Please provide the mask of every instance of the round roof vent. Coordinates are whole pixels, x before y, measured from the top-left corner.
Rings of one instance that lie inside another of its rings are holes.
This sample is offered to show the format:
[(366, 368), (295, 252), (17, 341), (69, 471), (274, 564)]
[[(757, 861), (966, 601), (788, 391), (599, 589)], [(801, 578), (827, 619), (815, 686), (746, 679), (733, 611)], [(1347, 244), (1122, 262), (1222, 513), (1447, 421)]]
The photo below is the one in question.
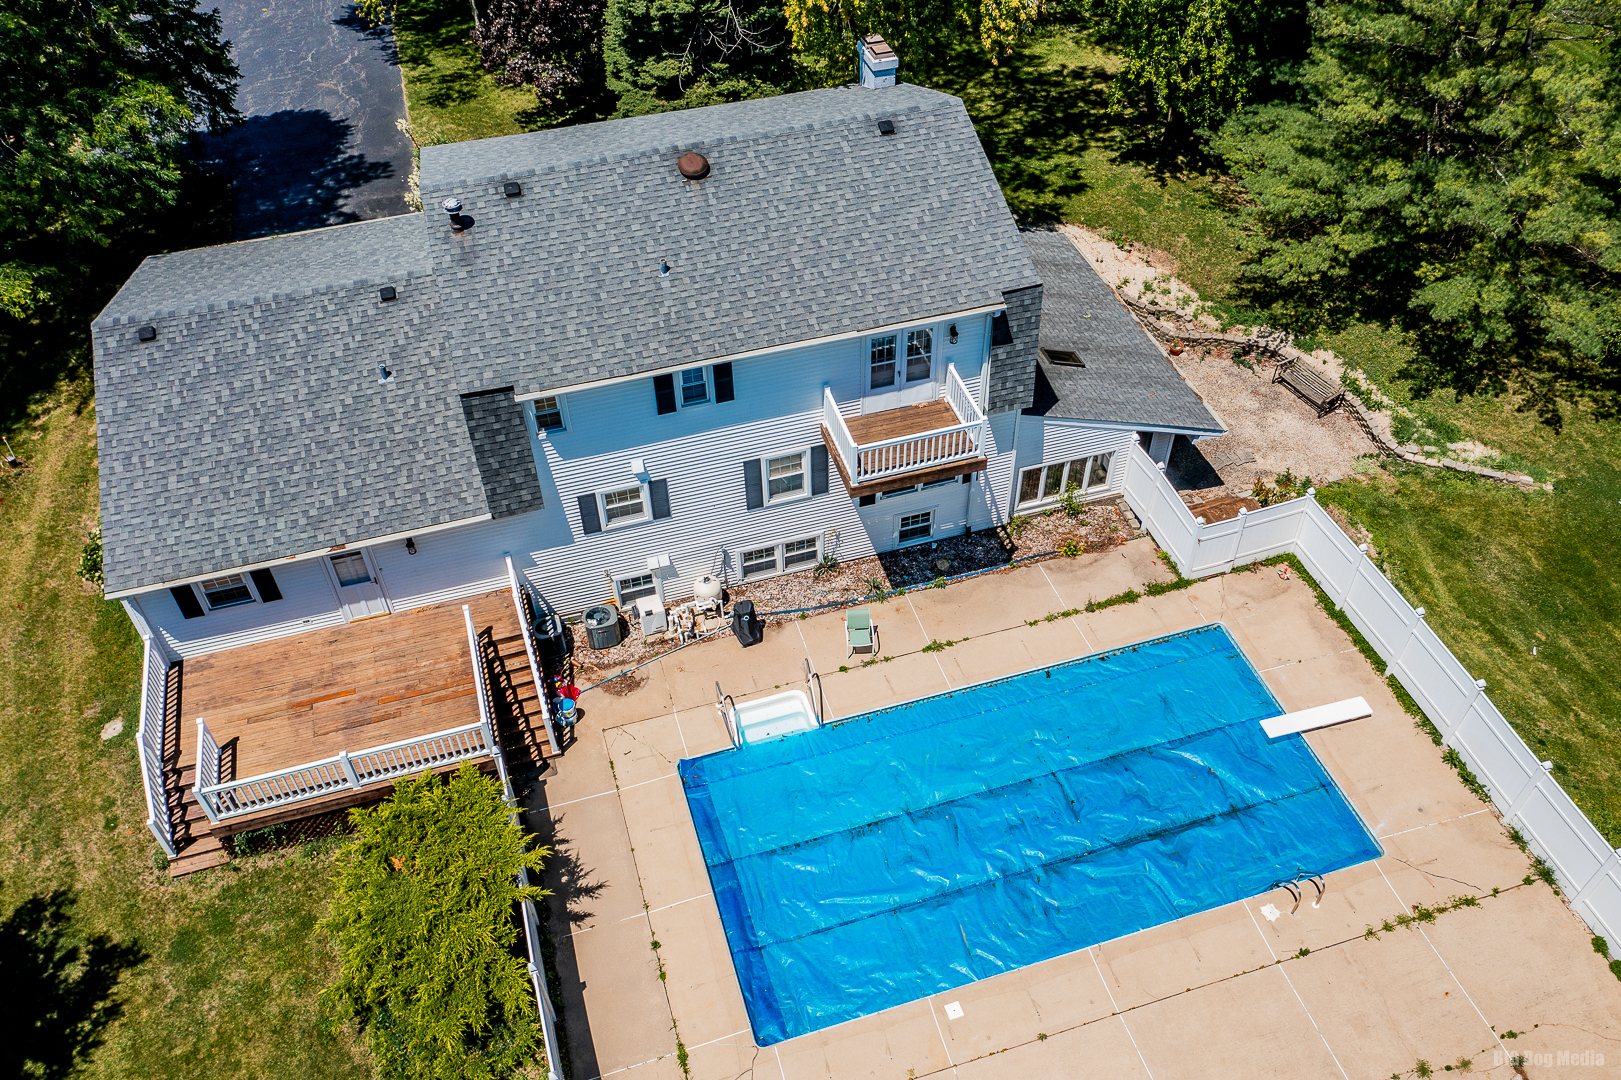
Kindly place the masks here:
[(699, 180), (710, 174), (710, 166), (708, 160), (703, 156), (695, 152), (689, 151), (681, 156), (678, 161), (678, 169), (685, 180)]

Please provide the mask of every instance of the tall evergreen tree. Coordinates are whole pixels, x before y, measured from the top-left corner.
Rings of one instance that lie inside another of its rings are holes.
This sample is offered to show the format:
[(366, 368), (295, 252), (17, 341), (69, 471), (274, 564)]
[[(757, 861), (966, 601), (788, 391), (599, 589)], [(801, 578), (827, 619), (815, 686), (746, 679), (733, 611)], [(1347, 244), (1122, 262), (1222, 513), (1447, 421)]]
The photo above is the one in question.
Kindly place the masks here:
[(1414, 372), (1423, 388), (1449, 387), (1463, 392), (1516, 390), (1551, 423), (1559, 422), (1561, 399), (1590, 398), (1610, 413), (1621, 412), (1621, 241), (1617, 229), (1621, 174), (1621, 114), (1617, 107), (1619, 8), (1602, 0), (1342, 0), (1316, 9), (1301, 101), (1249, 109), (1224, 126), (1214, 145), (1245, 182), (1253, 227), (1251, 281), (1308, 313), (1396, 320), (1416, 332), (1422, 356)]
[(780, 0), (607, 0), (603, 52), (608, 89), (619, 97), (617, 116), (628, 116), (770, 95), (784, 90), (793, 72)]
[(0, 310), (22, 318), (50, 297), (75, 264), (75, 252), (88, 245), (103, 246), (155, 209), (173, 205), (180, 187), (182, 163), (191, 136), (199, 127), (219, 131), (239, 118), (233, 105), (238, 72), (221, 37), (218, 11), (200, 12), (193, 0), (9, 0), (0, 19), (0, 209)]

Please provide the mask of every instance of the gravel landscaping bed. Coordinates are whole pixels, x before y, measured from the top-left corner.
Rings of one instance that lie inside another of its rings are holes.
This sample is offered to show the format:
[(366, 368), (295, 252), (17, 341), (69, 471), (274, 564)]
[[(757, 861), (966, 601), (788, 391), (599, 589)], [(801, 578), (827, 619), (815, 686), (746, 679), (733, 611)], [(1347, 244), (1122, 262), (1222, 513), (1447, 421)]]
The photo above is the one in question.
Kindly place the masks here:
[[(752, 600), (757, 613), (770, 622), (791, 619), (804, 609), (856, 604), (880, 592), (914, 587), (938, 580), (1004, 566), (1017, 559), (1101, 551), (1119, 545), (1138, 534), (1135, 521), (1117, 500), (1087, 505), (1074, 517), (1060, 510), (1017, 518), (1010, 527), (961, 535), (874, 556), (727, 587), (723, 597), (727, 611), (739, 600)], [(676, 647), (674, 636), (656, 635), (649, 643), (635, 623), (621, 616), (622, 641), (611, 649), (595, 650), (588, 646), (583, 624), (572, 623), (574, 684), (582, 688)], [(703, 630), (725, 629), (728, 620), (703, 619)], [(610, 685), (628, 684), (628, 678)]]

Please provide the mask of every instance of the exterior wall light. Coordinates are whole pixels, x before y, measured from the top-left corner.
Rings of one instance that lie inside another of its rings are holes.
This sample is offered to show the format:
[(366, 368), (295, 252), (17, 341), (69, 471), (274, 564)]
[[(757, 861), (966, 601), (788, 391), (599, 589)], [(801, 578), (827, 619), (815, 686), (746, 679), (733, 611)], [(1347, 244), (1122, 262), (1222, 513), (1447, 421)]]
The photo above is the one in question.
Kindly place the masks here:
[(409, 555), (415, 555), (417, 552), (417, 548), (414, 542), (414, 538), (408, 538), (405, 543), (406, 550)]
[(952, 344), (957, 344), (959, 335), (957, 325), (954, 323), (949, 326), (948, 332), (949, 334), (949, 342)]

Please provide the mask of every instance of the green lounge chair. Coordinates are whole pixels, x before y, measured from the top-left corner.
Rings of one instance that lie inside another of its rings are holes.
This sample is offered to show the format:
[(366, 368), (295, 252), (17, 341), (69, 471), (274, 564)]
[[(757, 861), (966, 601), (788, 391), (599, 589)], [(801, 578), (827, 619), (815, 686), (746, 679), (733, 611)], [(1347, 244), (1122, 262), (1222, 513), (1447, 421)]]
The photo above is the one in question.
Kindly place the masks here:
[(858, 649), (867, 649), (876, 657), (880, 648), (877, 628), (871, 621), (870, 608), (847, 609), (845, 621), (848, 648), (847, 659)]

